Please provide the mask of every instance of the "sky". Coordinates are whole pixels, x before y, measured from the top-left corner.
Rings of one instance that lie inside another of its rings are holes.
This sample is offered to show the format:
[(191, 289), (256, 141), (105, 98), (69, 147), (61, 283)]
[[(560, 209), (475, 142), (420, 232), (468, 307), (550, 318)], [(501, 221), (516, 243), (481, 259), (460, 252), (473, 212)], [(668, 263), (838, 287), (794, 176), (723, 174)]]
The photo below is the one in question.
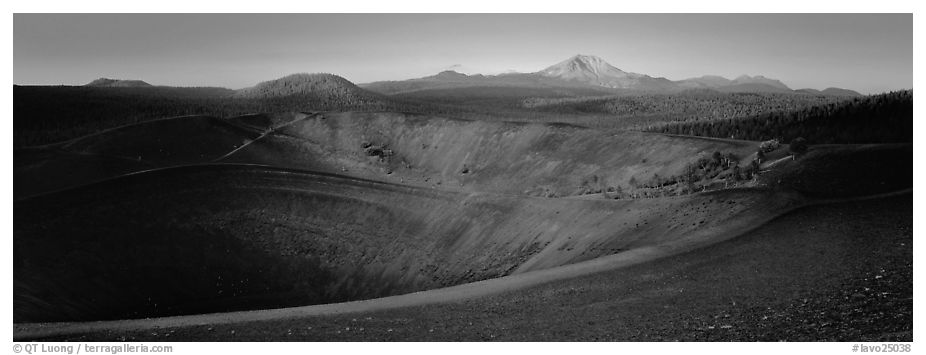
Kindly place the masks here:
[(290, 74), (323, 72), (340, 75), (356, 83), (417, 78), (450, 69), (465, 73), (497, 74), (508, 71), (535, 72), (579, 54), (596, 55), (622, 70), (675, 80), (710, 74), (732, 78), (745, 74), (778, 78), (793, 89), (838, 87), (851, 89), (867, 94), (913, 87), (913, 14), (14, 14), (14, 83), (21, 85), (82, 85), (100, 77), (143, 80), (155, 85), (188, 86), (218, 86), (238, 89)]

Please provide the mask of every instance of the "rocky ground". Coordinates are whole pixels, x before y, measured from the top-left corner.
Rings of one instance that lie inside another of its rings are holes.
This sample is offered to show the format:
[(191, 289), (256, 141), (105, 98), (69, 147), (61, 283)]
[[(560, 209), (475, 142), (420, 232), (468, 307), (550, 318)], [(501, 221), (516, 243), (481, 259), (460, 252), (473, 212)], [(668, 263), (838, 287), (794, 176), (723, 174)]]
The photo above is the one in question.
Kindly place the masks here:
[(912, 194), (888, 198), (806, 207), (785, 215), (741, 237), (673, 257), (615, 270), (462, 302), (422, 306), (383, 311), (223, 325), (210, 325), (118, 333), (93, 333), (47, 340), (216, 341), (560, 341), (912, 341), (912, 261)]

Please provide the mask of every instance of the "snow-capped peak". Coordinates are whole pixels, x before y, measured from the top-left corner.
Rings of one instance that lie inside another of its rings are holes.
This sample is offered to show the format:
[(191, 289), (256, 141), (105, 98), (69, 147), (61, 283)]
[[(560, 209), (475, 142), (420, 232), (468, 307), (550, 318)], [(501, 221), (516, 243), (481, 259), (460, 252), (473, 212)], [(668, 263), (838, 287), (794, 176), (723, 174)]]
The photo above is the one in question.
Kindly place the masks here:
[[(538, 72), (535, 74), (545, 77), (563, 80), (581, 82), (592, 85), (614, 88), (634, 88), (649, 87), (648, 83), (642, 83), (653, 81), (653, 78), (640, 74), (626, 72), (613, 66), (598, 56), (580, 54)], [(659, 83), (659, 85), (670, 85), (672, 84)]]

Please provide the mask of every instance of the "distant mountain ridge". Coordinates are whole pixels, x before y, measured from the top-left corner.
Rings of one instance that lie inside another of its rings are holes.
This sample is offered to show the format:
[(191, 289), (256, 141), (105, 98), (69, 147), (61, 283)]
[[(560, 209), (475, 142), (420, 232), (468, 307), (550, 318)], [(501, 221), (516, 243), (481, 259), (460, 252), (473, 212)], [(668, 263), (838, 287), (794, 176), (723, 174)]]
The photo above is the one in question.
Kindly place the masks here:
[(363, 88), (387, 95), (408, 93), (425, 90), (447, 89), (484, 86), (504, 86), (537, 88), (564, 87), (596, 87), (602, 90), (610, 90), (672, 93), (690, 89), (707, 89), (730, 93), (791, 93), (836, 96), (856, 96), (861, 94), (851, 90), (834, 88), (814, 92), (793, 90), (779, 80), (759, 75), (752, 76), (742, 75), (733, 79), (728, 79), (721, 76), (709, 75), (676, 81), (622, 70), (614, 66), (597, 56), (579, 54), (537, 72), (529, 73), (508, 73), (496, 75), (468, 75), (452, 71), (444, 71), (435, 75), (421, 78), (398, 81), (384, 81), (360, 84)]
[(95, 80), (94, 80), (89, 83), (84, 85), (88, 87), (151, 87), (153, 86), (144, 81), (140, 80), (125, 80), (105, 78), (100, 78)]
[(732, 80), (725, 78), (721, 76), (713, 75), (705, 75), (700, 77), (681, 80), (676, 82), (678, 84), (683, 87), (688, 88), (716, 88), (731, 85)]
[(387, 94), (400, 94), (423, 90), (447, 89), (479, 86), (506, 87), (553, 88), (557, 87), (570, 88), (580, 87), (590, 89), (598, 88), (602, 93), (612, 90), (665, 91), (679, 90), (670, 80), (663, 78), (655, 78), (647, 75), (623, 71), (609, 64), (599, 57), (586, 55), (577, 55), (561, 62), (534, 73), (506, 73), (495, 75), (486, 75), (480, 74), (468, 75), (452, 71), (444, 71), (432, 76), (400, 81), (383, 81), (363, 84), (359, 86), (372, 91)]
[(783, 93), (792, 92), (793, 90), (779, 80), (769, 78), (759, 75), (754, 76), (742, 75), (732, 80), (726, 78), (721, 76), (711, 75), (706, 75), (699, 77), (686, 79), (675, 82), (677, 85), (687, 88), (704, 88), (717, 90), (723, 92), (773, 92)]
[[(267, 98), (299, 95), (319, 100), (334, 100), (361, 103), (380, 101), (387, 95), (411, 94), (421, 92), (443, 91), (440, 95), (449, 95), (448, 90), (468, 89), (471, 94), (475, 88), (517, 88), (513, 95), (541, 91), (558, 95), (572, 96), (603, 95), (640, 92), (655, 93), (675, 93), (693, 89), (706, 89), (724, 93), (772, 93), (832, 96), (861, 96), (858, 92), (838, 88), (793, 90), (779, 80), (759, 75), (752, 76), (744, 75), (731, 79), (715, 75), (707, 75), (677, 81), (621, 70), (597, 56), (579, 54), (536, 72), (528, 73), (506, 73), (495, 75), (474, 74), (469, 75), (450, 70), (446, 70), (431, 76), (399, 81), (382, 81), (357, 85), (339, 76), (331, 74), (293, 74), (278, 79), (266, 81), (245, 89), (235, 90), (233, 96), (245, 98)], [(153, 87), (144, 81), (101, 78), (84, 85), (88, 87)]]
[(855, 91), (846, 89), (836, 88), (831, 87), (823, 90), (819, 90), (807, 88), (803, 89), (796, 90), (796, 91), (814, 95), (835, 96), (865, 96)]
[(751, 76), (745, 75), (741, 75), (733, 80), (730, 85), (755, 84), (766, 85), (785, 90), (791, 90), (787, 85), (776, 79), (767, 78), (761, 75)]

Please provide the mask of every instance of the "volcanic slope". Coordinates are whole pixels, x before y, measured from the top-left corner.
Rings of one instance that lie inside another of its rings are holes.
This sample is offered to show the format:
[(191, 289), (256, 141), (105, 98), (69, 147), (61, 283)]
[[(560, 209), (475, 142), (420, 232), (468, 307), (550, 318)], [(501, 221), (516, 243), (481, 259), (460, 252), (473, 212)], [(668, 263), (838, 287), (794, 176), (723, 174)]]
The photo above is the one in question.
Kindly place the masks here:
[(430, 116), (395, 113), (332, 113), (253, 114), (225, 119), (203, 116), (172, 118), (120, 127), (55, 145), (15, 150), (17, 184), (14, 189), (18, 198), (80, 185), (125, 173), (165, 167), (213, 162), (257, 164), (341, 174), (366, 179), (454, 191), (488, 192), (551, 197), (568, 196), (619, 187), (626, 189), (636, 182), (645, 182), (656, 176), (679, 175), (686, 165), (716, 151), (741, 157), (740, 165), (745, 165), (756, 148), (756, 142), (698, 139), (633, 132), (607, 132), (560, 124), (534, 124), (456, 120)]
[[(14, 305), (17, 338), (86, 339), (203, 339), (399, 340), (426, 339), (593, 339), (708, 340), (909, 339), (912, 248), (909, 192), (885, 199), (857, 199), (860, 194), (887, 193), (909, 181), (910, 166), (884, 157), (899, 155), (910, 147), (861, 146), (846, 151), (830, 147), (810, 153), (819, 156), (793, 161), (781, 181), (802, 181), (808, 186), (841, 163), (843, 169), (864, 161), (895, 161), (882, 169), (898, 176), (896, 184), (864, 179), (864, 190), (834, 189), (829, 198), (850, 199), (845, 204), (802, 208), (763, 226), (765, 222), (803, 203), (799, 196), (777, 189), (737, 189), (670, 198), (623, 201), (552, 199), (436, 191), (340, 177), (250, 166), (199, 166), (150, 172), (70, 191), (16, 202)], [(507, 276), (448, 288), (367, 301), (266, 311), (95, 323), (22, 324), (48, 316), (99, 317), (101, 299), (137, 311), (172, 308), (168, 298), (146, 308), (131, 304), (155, 296), (189, 297), (191, 293), (217, 293), (210, 304), (230, 306), (252, 292), (267, 297), (295, 285), (302, 297), (318, 290), (371, 290), (388, 285), (398, 291), (411, 280), (473, 281), (507, 269)], [(818, 164), (834, 153), (849, 156), (821, 169), (797, 169), (798, 164)], [(355, 271), (340, 272), (337, 254), (365, 263)], [(133, 234), (140, 222), (171, 229), (170, 233)], [(123, 221), (102, 233), (93, 225), (109, 214)], [(159, 281), (163, 288), (141, 285), (138, 277)], [(112, 257), (146, 261), (142, 265), (115, 262)], [(438, 260), (435, 272), (416, 262)], [(144, 251), (146, 259), (131, 258), (133, 248)], [(339, 238), (323, 237), (326, 223)], [(287, 274), (284, 285), (264, 284)], [(126, 195), (136, 202), (111, 205)], [(248, 260), (249, 267), (230, 265), (235, 260)], [(298, 258), (303, 250), (320, 257)], [(127, 255), (105, 251), (108, 244)], [(374, 236), (380, 228), (390, 235), (385, 238)], [(87, 289), (77, 282), (82, 279), (95, 285)], [(189, 201), (180, 204), (169, 190)], [(185, 272), (168, 273), (172, 264)], [(329, 271), (297, 274), (293, 270)]]
[[(643, 262), (696, 249), (734, 237), (804, 203), (805, 199), (798, 191), (813, 190), (819, 178), (876, 162), (891, 176), (907, 176), (909, 145), (813, 148), (806, 157), (769, 168), (783, 173), (761, 187), (654, 199), (614, 200), (602, 198), (558, 199), (548, 197), (567, 196), (680, 173), (688, 163), (715, 152), (739, 155), (741, 166), (757, 148), (755, 142), (665, 136), (659, 134), (597, 131), (573, 126), (471, 121), (392, 113), (297, 113), (274, 115), (249, 115), (227, 119), (198, 116), (167, 119), (117, 128), (55, 145), (24, 150), (17, 157), (17, 169), (25, 168), (35, 179), (72, 180), (65, 170), (70, 156), (115, 160), (127, 164), (111, 170), (86, 169), (105, 179), (56, 192), (16, 195), (14, 232), (14, 320), (25, 335), (36, 329), (85, 329), (33, 322), (89, 321), (134, 318), (132, 327), (189, 322), (234, 322), (312, 314), (357, 306), (337, 302), (393, 297), (360, 305), (387, 308), (476, 297)], [(326, 306), (247, 313), (227, 313), (147, 321), (142, 318), (312, 305)], [(855, 190), (874, 193), (911, 185), (900, 182)], [(841, 197), (845, 191), (835, 188), (828, 198)], [(880, 181), (863, 178), (862, 185)]]
[(317, 73), (313, 74), (301, 73), (259, 83), (255, 86), (238, 90), (234, 94), (235, 98), (277, 100), (283, 102), (287, 100), (301, 102), (303, 106), (307, 104), (311, 107), (331, 110), (338, 108), (377, 106), (388, 105), (392, 101), (379, 94), (360, 88), (351, 82), (337, 75)]
[[(668, 200), (571, 200), (522, 197), (539, 191), (535, 184), (546, 184), (545, 195), (572, 194), (578, 185), (615, 181), (640, 178), (657, 171), (671, 173), (676, 160), (719, 149), (752, 150), (755, 143), (666, 137), (654, 134), (612, 134), (574, 127), (461, 121), (396, 114), (343, 114), (249, 115), (226, 120), (204, 117), (169, 119), (118, 128), (54, 146), (70, 154), (144, 162), (146, 171), (70, 190), (17, 199), (16, 251), (17, 271), (17, 320), (26, 322), (146, 317), (336, 302), (400, 294), (559, 266), (655, 245), (691, 246), (714, 236), (697, 232), (728, 219), (727, 229), (774, 215), (794, 202), (788, 197), (770, 197), (764, 192), (741, 192), (724, 199), (689, 197)], [(144, 250), (152, 256), (140, 266), (128, 260), (111, 263), (101, 256), (123, 250), (127, 258)], [(338, 171), (346, 166), (353, 179), (293, 170)], [(46, 162), (30, 172), (54, 172), (54, 164)], [(367, 177), (359, 194), (347, 182)], [(211, 161), (262, 164), (226, 166), (205, 164)], [(62, 254), (43, 260), (37, 256), (47, 252)], [(365, 260), (353, 268), (346, 261)], [(98, 286), (99, 293), (78, 284)], [(49, 245), (62, 246), (58, 251), (44, 249)], [(391, 193), (376, 192), (386, 186)], [(385, 171), (395, 165), (397, 173)]]
[(467, 300), (383, 310), (233, 323), (178, 326), (139, 330), (91, 331), (50, 338), (54, 340), (140, 341), (181, 340), (220, 341), (832, 341), (913, 342), (913, 250), (912, 193), (901, 196), (803, 208), (787, 214), (737, 238), (683, 254), (618, 269), (547, 283), (539, 286)]
[(374, 180), (457, 191), (486, 192), (552, 197), (568, 196), (621, 186), (626, 189), (636, 182), (645, 182), (656, 176), (670, 176), (680, 174), (686, 165), (714, 152), (731, 153), (741, 158), (740, 165), (745, 165), (757, 146), (756, 142), (685, 138), (633, 132), (609, 132), (559, 124), (534, 124), (457, 120), (428, 116), (393, 113), (324, 113), (302, 120), (280, 129), (223, 160), (227, 162), (260, 164), (330, 172)]
[(446, 192), (257, 166), (207, 165), (157, 170), (16, 202), (15, 241), (15, 322), (92, 320), (147, 317), (337, 302), (401, 294), (555, 267), (650, 247), (678, 250), (710, 242), (725, 230), (740, 228), (765, 220), (796, 203), (795, 196), (746, 191), (683, 198), (614, 201), (530, 198), (490, 194)]
[(181, 116), (121, 126), (90, 135), (55, 144), (14, 150), (14, 192), (16, 199), (82, 185), (129, 173), (165, 167), (206, 163), (220, 158), (250, 143), (271, 131), (311, 115), (304, 113), (256, 114), (224, 119), (207, 116)]

